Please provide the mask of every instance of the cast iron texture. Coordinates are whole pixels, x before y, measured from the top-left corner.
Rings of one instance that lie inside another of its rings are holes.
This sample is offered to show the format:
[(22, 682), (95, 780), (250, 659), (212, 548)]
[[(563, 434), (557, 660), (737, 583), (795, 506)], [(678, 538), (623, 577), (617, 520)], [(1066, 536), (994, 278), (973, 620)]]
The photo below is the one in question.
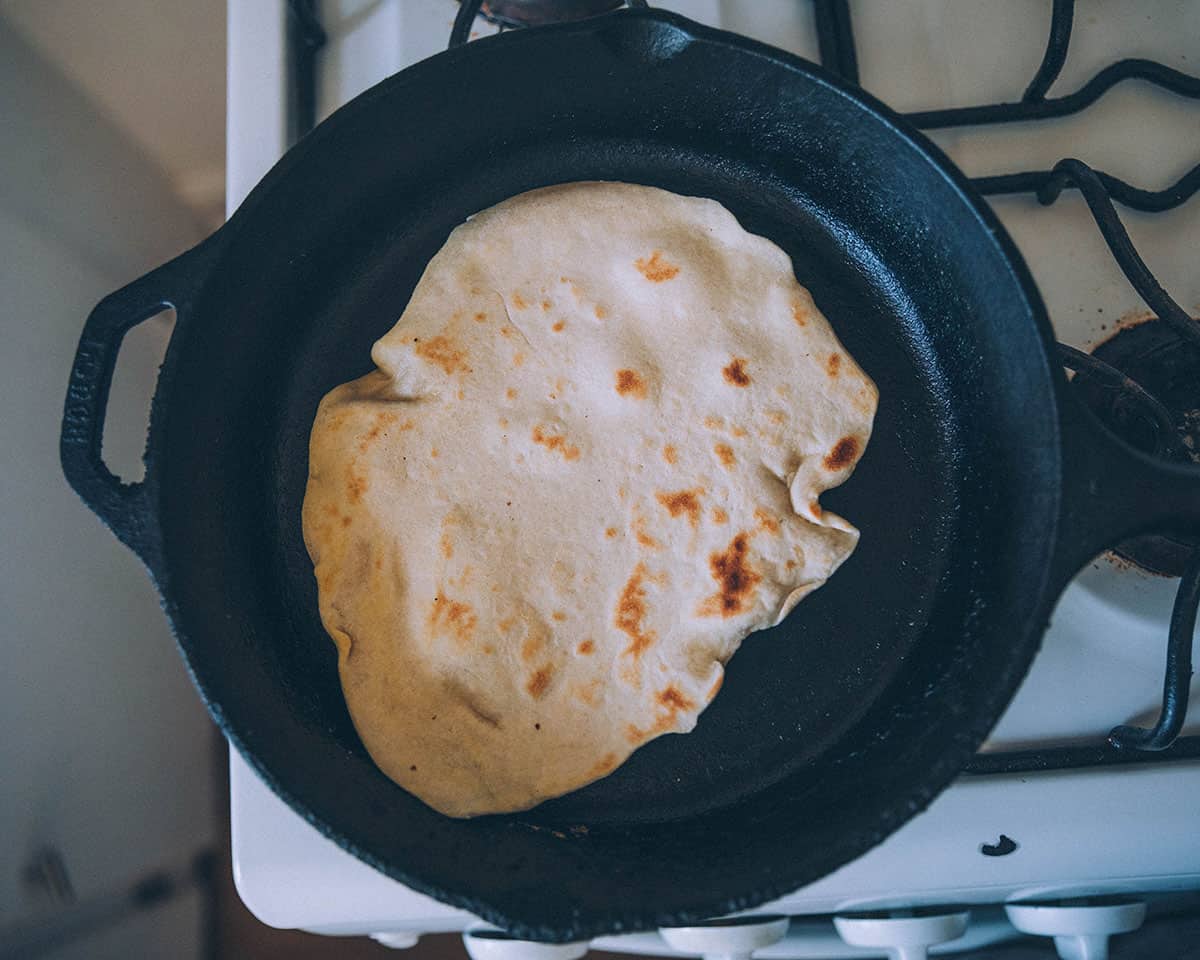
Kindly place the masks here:
[[(927, 805), (971, 757), (1023, 678), (1058, 592), (1079, 564), (1103, 547), (1148, 528), (1200, 525), (1200, 478), (1184, 468), (1157, 464), (1110, 437), (1068, 396), (1038, 293), (1002, 228), (942, 154), (881, 105), (800, 59), (657, 11), (620, 11), (595, 20), (490, 38), (431, 58), (367, 91), (299, 142), (210, 241), (103, 302), (86, 326), (67, 404), (62, 457), (70, 483), (148, 563), (204, 700), (232, 742), (285, 800), (330, 838), (394, 878), (532, 939), (566, 940), (690, 921), (760, 904), (814, 880), (870, 848)], [(338, 686), (333, 645), (321, 629), (300, 523), (310, 425), (322, 394), (369, 369), (368, 347), (396, 321), (428, 260), (465, 216), (532, 187), (581, 179), (622, 179), (715, 198), (793, 257), (797, 275), (881, 390), (875, 435), (855, 476), (826, 500), (863, 529), (861, 546), (840, 572), (778, 628), (751, 636), (731, 663), (724, 690), (692, 734), (654, 740), (606, 780), (526, 814), (455, 822), (433, 812), (381, 775), (356, 739)], [(98, 460), (103, 403), (121, 333), (164, 301), (180, 314), (155, 397), (144, 485), (120, 489)]]

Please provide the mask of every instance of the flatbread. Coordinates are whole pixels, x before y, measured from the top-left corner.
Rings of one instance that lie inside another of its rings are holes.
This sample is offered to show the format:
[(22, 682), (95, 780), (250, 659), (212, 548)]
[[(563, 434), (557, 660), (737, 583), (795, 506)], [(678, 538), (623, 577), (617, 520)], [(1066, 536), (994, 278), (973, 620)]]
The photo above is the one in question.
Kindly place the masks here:
[(723, 666), (749, 632), (775, 624), (851, 555), (859, 531), (818, 504), (819, 493), (846, 480), (867, 445), (877, 401), (876, 388), (838, 341), (778, 246), (745, 231), (720, 203), (630, 184), (587, 182), (530, 191), (488, 209), (457, 228), (428, 266), (398, 324), (372, 348), (376, 371), (333, 390), (322, 400), (313, 428), (302, 526), (317, 578), (321, 619), (336, 644), (345, 699), (363, 743), (384, 773), (432, 807), (454, 817), (525, 809), (612, 773), (637, 747), (665, 733), (689, 731), (722, 685)]

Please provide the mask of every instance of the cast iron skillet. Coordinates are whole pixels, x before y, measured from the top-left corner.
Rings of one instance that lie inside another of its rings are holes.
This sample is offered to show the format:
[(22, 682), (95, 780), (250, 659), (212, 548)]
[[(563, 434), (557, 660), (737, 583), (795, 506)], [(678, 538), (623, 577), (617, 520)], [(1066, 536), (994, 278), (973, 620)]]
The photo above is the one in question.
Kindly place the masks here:
[[(955, 776), (994, 724), (1025, 674), (1058, 593), (1081, 563), (1120, 538), (1152, 528), (1200, 529), (1200, 474), (1138, 455), (1096, 425), (1068, 392), (1037, 290), (1003, 229), (941, 153), (870, 97), (782, 52), (657, 11), (623, 11), (594, 20), (491, 38), (433, 57), (367, 91), (291, 149), (222, 229), (194, 249), (105, 299), (87, 320), (72, 374), (62, 434), (63, 470), (84, 501), (147, 563), (200, 691), (220, 726), (269, 784), (315, 827), (388, 875), (529, 938), (568, 939), (683, 922), (752, 906), (808, 883), (867, 850), (920, 810)], [(321, 395), (369, 369), (369, 345), (392, 326), (429, 259), (465, 216), (532, 187), (585, 178), (633, 181), (718, 199), (747, 227), (782, 246), (847, 347), (880, 386), (876, 433), (854, 477), (826, 500), (862, 529), (861, 545), (842, 570), (777, 629), (751, 636), (731, 663), (724, 689), (692, 734), (654, 740), (609, 778), (526, 814), (456, 822), (436, 814), (386, 779), (369, 760), (350, 723), (336, 678), (334, 647), (322, 631), (300, 521), (309, 429)], [(178, 318), (154, 399), (143, 483), (120, 484), (99, 458), (103, 411), (122, 334), (167, 304)]]

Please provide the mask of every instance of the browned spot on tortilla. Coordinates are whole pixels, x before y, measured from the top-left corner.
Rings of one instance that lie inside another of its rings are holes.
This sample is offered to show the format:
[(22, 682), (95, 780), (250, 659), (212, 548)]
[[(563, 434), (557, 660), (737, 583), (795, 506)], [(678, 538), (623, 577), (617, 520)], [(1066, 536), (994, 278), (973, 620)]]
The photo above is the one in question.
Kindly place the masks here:
[(564, 436), (558, 435), (551, 435), (544, 432), (540, 426), (534, 426), (532, 433), (533, 442), (546, 447), (550, 451), (560, 453), (565, 460), (570, 461), (578, 460), (580, 454), (579, 447), (568, 444)]
[(589, 706), (595, 706), (597, 699), (596, 695), (600, 684), (600, 680), (594, 680), (586, 684), (577, 684), (571, 687), (571, 691), (574, 697)]
[(425, 361), (441, 367), (447, 375), (460, 371), (470, 372), (465, 352), (456, 347), (453, 341), (443, 335), (438, 335), (421, 342), (415, 348), (415, 353)]
[(449, 535), (447, 532), (443, 532), (440, 543), (443, 556), (447, 559), (453, 558), (453, 545)]
[(495, 647), (490, 644), (485, 644), (482, 648), (483, 652), (488, 655), (491, 655), (495, 653)]
[(664, 447), (662, 452), (664, 460), (669, 464), (673, 465), (677, 463), (678, 457), (676, 448), (672, 445), (669, 444)]
[(358, 475), (353, 471), (357, 461), (351, 461), (347, 468), (347, 497), (350, 503), (355, 504), (360, 502), (363, 496), (369, 487), (369, 482), (365, 476)]
[(605, 536), (610, 539), (616, 538), (618, 532), (615, 527), (608, 527), (605, 532)]
[(503, 428), (507, 428), (509, 424), (508, 418), (501, 417), (498, 421), (500, 426)]
[(518, 394), (516, 389), (512, 387), (506, 388), (506, 398), (510, 400), (516, 399)]
[(640, 545), (649, 549), (661, 549), (661, 544), (654, 538), (647, 533), (644, 528), (644, 518), (638, 517), (634, 522), (633, 527), (636, 540)]
[(518, 309), (523, 309), (527, 308), (528, 304), (524, 299), (519, 292), (514, 292), (511, 298), (513, 305)]
[(383, 561), (381, 556), (376, 556), (374, 563), (374, 567), (376, 571), (381, 571), (383, 566)]
[(465, 391), (460, 388), (456, 393), (456, 399), (460, 401), (465, 400)]
[(706, 428), (715, 430), (719, 429), (723, 429), (724, 425), (723, 419), (719, 417), (710, 415), (710, 416), (705, 417), (703, 423)]
[(582, 655), (589, 655), (593, 653), (595, 648), (594, 641), (590, 639), (586, 639), (577, 646), (577, 652)]
[(807, 308), (803, 305), (799, 303), (793, 303), (792, 308), (792, 314), (795, 321), (798, 325), (802, 327), (806, 326), (808, 321), (807, 314)]
[(817, 501), (812, 501), (809, 505), (809, 511), (812, 516), (818, 520), (822, 518), (823, 514), (823, 509)]
[(644, 627), (643, 621), (647, 613), (646, 592), (644, 586), (647, 570), (644, 563), (639, 562), (634, 569), (617, 602), (614, 618), (614, 625), (631, 639), (625, 653), (636, 659), (657, 640), (656, 633)]
[(347, 515), (341, 518), (341, 523), (344, 528), (350, 526), (351, 522), (351, 517)]
[(715, 697), (720, 690), (723, 684), (724, 674), (720, 673), (717, 677), (706, 696), (707, 700), (710, 701), (715, 698)]
[(518, 352), (513, 355), (512, 361), (514, 366), (519, 367), (523, 365), (525, 359), (523, 353)]
[(680, 271), (679, 267), (670, 263), (663, 259), (661, 251), (654, 250), (649, 258), (638, 258), (635, 262), (635, 266), (642, 275), (652, 282), (658, 283), (673, 279)]
[(714, 507), (711, 514), (713, 522), (717, 524), (724, 524), (728, 522), (728, 514), (722, 507)]
[(754, 515), (759, 524), (760, 528), (765, 530), (772, 535), (778, 535), (780, 531), (780, 524), (778, 519), (773, 515), (764, 509), (760, 507), (755, 509)]
[(473, 319), (477, 322), (481, 323), (486, 322), (487, 318), (487, 314), (483, 312), (478, 312), (474, 315)]
[(438, 458), (439, 454), (438, 448), (432, 447), (430, 453), (431, 458)]
[(735, 457), (732, 449), (729, 445), (722, 443), (718, 443), (713, 448), (715, 453), (724, 467), (731, 467), (735, 462)]
[(602, 758), (589, 772), (589, 776), (599, 777), (605, 775), (613, 770), (617, 765), (617, 758), (615, 754), (609, 753)]
[(735, 425), (736, 426), (731, 427), (730, 431), (733, 437), (738, 438), (745, 438), (749, 433), (743, 428)]
[(514, 615), (498, 622), (497, 626), (500, 631), (506, 633), (512, 629), (518, 619)]
[(741, 531), (733, 539), (724, 551), (711, 553), (709, 560), (711, 576), (719, 585), (718, 592), (705, 599), (697, 611), (697, 616), (729, 618), (745, 611), (756, 586), (763, 579), (747, 562), (750, 534)]
[(565, 322), (561, 320), (554, 322), (551, 328), (553, 332), (561, 332), (565, 327)]
[(694, 709), (695, 704), (690, 700), (674, 685), (669, 685), (656, 694), (656, 701), (661, 705), (673, 713), (678, 710), (687, 710)]
[(748, 362), (746, 358), (733, 357), (728, 365), (723, 368), (723, 375), (726, 381), (732, 385), (739, 387), (746, 387), (751, 383), (751, 379), (745, 370), (745, 364)]
[(339, 515), (339, 508), (334, 504), (327, 504), (324, 511), (332, 518), (337, 519)]
[(604, 320), (608, 314), (606, 308), (598, 304), (594, 308), (594, 314), (597, 320)]
[(548, 312), (551, 308), (551, 302), (548, 300), (541, 300), (541, 308), (544, 312)]
[(784, 411), (774, 409), (767, 412), (767, 418), (776, 424), (783, 424), (786, 418)]
[(477, 621), (477, 617), (469, 604), (451, 599), (443, 594), (434, 597), (428, 617), (428, 624), (433, 635), (448, 634), (460, 642), (467, 642), (472, 638)]
[(615, 390), (622, 396), (632, 396), (639, 399), (646, 398), (646, 384), (642, 377), (635, 371), (630, 369), (621, 369), (616, 372)]
[(523, 642), (520, 653), (522, 660), (529, 661), (536, 657), (545, 644), (545, 639), (541, 632), (536, 630), (530, 632)]
[(826, 364), (827, 372), (830, 378), (838, 378), (841, 361), (841, 355), (837, 353), (833, 353), (829, 355)]
[(552, 614), (552, 618), (557, 621), (565, 621), (567, 618), (567, 614), (562, 611), (554, 611)]
[(847, 436), (840, 439), (823, 461), (826, 469), (832, 471), (844, 469), (853, 463), (859, 452), (859, 440), (853, 436)]
[(686, 515), (692, 527), (696, 528), (699, 523), (701, 509), (700, 498), (705, 492), (702, 487), (670, 493), (656, 492), (656, 499), (669, 513), (672, 518), (676, 518)]
[(510, 327), (506, 325), (502, 325), (499, 329), (499, 333), (506, 338), (512, 338), (515, 331)]
[(526, 691), (533, 697), (537, 699), (543, 696), (549, 684), (553, 671), (551, 665), (545, 664), (530, 675), (526, 685)]

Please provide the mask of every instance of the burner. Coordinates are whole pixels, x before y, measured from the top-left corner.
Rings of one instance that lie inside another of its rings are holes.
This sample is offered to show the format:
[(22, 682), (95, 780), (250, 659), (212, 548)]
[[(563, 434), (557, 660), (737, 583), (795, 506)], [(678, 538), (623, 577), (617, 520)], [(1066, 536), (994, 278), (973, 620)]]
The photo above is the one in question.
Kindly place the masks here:
[(624, 0), (484, 0), (480, 12), (487, 20), (505, 27), (520, 27), (539, 26), (559, 22), (579, 20), (604, 13), (624, 5)]
[[(1113, 431), (1136, 448), (1174, 460), (1200, 464), (1200, 350), (1187, 343), (1164, 322), (1153, 318), (1121, 330), (1095, 348), (1093, 355), (1128, 376), (1164, 406), (1174, 425), (1174, 435), (1166, 435), (1159, 422), (1148, 413), (1146, 404), (1128, 391), (1116, 389), (1083, 372), (1073, 380), (1087, 403)], [(1141, 536), (1121, 544), (1113, 553), (1153, 573), (1179, 577), (1193, 550), (1200, 546), (1200, 541), (1163, 536)]]

